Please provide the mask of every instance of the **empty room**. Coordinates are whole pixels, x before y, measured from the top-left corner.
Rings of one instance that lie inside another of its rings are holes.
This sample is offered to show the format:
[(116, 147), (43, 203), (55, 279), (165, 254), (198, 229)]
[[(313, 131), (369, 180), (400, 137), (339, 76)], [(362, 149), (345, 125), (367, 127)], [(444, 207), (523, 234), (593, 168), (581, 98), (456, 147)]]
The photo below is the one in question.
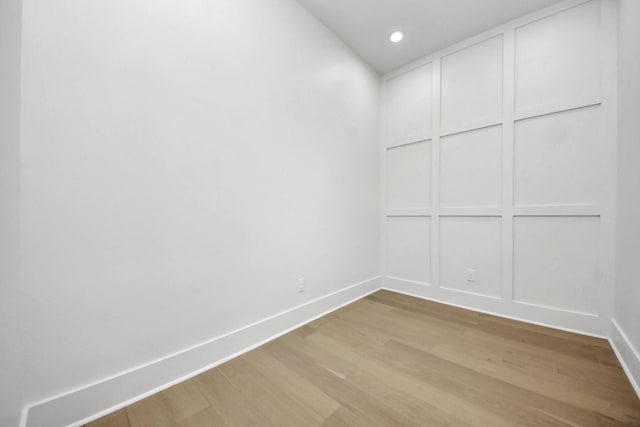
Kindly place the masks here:
[(0, 0), (0, 427), (170, 427), (599, 426), (640, 426), (640, 0)]

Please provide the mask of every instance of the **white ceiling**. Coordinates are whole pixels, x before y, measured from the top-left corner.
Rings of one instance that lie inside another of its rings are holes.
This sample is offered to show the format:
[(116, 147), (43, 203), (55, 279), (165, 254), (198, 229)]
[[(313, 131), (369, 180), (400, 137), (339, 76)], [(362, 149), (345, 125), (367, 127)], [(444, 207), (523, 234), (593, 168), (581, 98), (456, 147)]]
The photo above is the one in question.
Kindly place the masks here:
[[(297, 0), (301, 4), (341, 38), (359, 55), (381, 73), (386, 73), (421, 57), (513, 19), (558, 2), (560, 0)], [(402, 31), (405, 37), (399, 44), (392, 44), (389, 40), (389, 35), (396, 30)]]

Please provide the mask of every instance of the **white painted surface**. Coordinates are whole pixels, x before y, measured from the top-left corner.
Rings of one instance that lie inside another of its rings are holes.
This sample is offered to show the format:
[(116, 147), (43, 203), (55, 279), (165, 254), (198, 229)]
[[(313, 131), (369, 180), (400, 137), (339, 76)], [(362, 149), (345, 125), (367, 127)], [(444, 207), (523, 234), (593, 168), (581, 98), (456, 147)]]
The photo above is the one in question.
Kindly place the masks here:
[(517, 110), (552, 104), (584, 105), (600, 97), (600, 55), (599, 51), (600, 29), (599, 21), (600, 11), (599, 2), (589, 2), (558, 14), (549, 16), (518, 28), (515, 33), (516, 53), (515, 80), (516, 88), (515, 97)]
[(442, 207), (473, 207), (500, 206), (501, 202), (502, 172), (502, 126), (495, 126), (443, 137), (440, 140), (440, 203)]
[(609, 142), (601, 132), (601, 114), (599, 105), (515, 122), (514, 198), (516, 205), (594, 205), (602, 201), (604, 188), (602, 157)]
[(387, 274), (391, 276), (422, 283), (431, 283), (430, 228), (430, 217), (388, 217), (387, 222)]
[[(22, 134), (22, 270), (24, 294), (25, 400), (29, 404), (100, 380), (228, 332), (379, 274), (378, 76), (314, 18), (293, 0), (242, 0), (159, 2), (149, 0), (77, 1), (28, 0), (23, 14)], [(307, 291), (297, 293), (297, 278), (306, 278)]]
[(448, 129), (471, 128), (487, 120), (499, 120), (502, 110), (502, 79), (503, 63), (502, 35), (490, 39), (443, 57), (441, 61), (441, 127), (445, 133)]
[(19, 117), (20, 95), (19, 90), (20, 56), (21, 0), (2, 0), (0, 4), (0, 427), (12, 427), (18, 424), (22, 407), (22, 391), (23, 373), (20, 361), (20, 317), (21, 311), (19, 281), (19, 161)]
[(387, 123), (388, 140), (394, 145), (413, 142), (429, 138), (431, 131), (432, 87), (432, 64), (426, 64), (388, 81), (387, 96), (388, 114)]
[[(618, 5), (619, 30), (618, 35), (618, 113), (617, 206), (617, 256), (614, 319), (628, 339), (619, 346), (627, 349), (622, 354), (635, 379), (636, 387), (640, 382), (640, 278), (638, 274), (638, 261), (640, 257), (640, 168), (637, 163), (640, 158), (640, 47), (640, 29), (637, 24), (640, 20), (640, 2), (632, 0), (619, 0)], [(640, 388), (635, 389), (640, 397)]]
[(135, 368), (125, 373), (90, 385), (30, 408), (27, 427), (78, 426), (132, 403), (222, 363), (276, 338), (281, 335), (377, 290), (380, 286), (380, 278), (376, 277), (354, 285), (261, 320), (231, 332)]
[(387, 173), (386, 178), (388, 207), (393, 208), (422, 208), (430, 206), (431, 186), (431, 145), (429, 140), (386, 149)]
[(640, 352), (636, 346), (632, 343), (632, 339), (625, 333), (615, 319), (612, 319), (612, 328), (609, 341), (620, 363), (639, 399), (640, 397)]
[[(329, 34), (287, 1), (183, 2), (178, 9), (148, 1), (87, 2), (28, 0), (25, 21), (25, 118), (24, 209), (25, 305), (29, 378), (27, 385), (28, 400), (61, 391), (61, 398), (34, 408), (32, 423), (45, 424), (55, 416), (94, 414), (108, 406), (192, 372), (226, 350), (213, 345), (210, 353), (141, 371), (141, 376), (117, 376), (124, 370), (182, 350), (311, 299), (335, 292), (376, 270), (378, 235), (375, 223), (377, 193), (376, 154), (367, 145), (376, 138), (376, 78)], [(608, 201), (585, 207), (555, 205), (513, 208), (507, 190), (500, 208), (485, 207), (463, 194), (464, 206), (439, 206), (445, 153), (438, 108), (424, 124), (406, 121), (419, 129), (431, 129), (433, 154), (427, 162), (432, 168), (430, 216), (390, 217), (385, 248), (399, 254), (386, 256), (388, 287), (426, 298), (562, 328), (598, 334), (609, 313), (598, 305), (598, 316), (492, 298), (423, 283), (460, 282), (460, 269), (432, 249), (449, 246), (463, 234), (483, 235), (474, 225), (464, 234), (450, 225), (465, 218), (446, 215), (477, 215), (489, 223), (502, 217), (502, 249), (511, 245), (511, 222), (530, 218), (558, 220), (562, 214), (573, 224), (586, 212), (601, 221), (599, 254), (614, 253), (604, 242), (611, 239)], [(638, 287), (624, 278), (637, 259), (637, 146), (638, 85), (637, 4), (623, 0), (621, 34), (621, 114), (619, 171), (621, 208), (617, 221), (625, 227), (618, 248), (616, 317), (622, 326), (612, 335), (630, 372), (638, 372)], [(542, 97), (527, 85), (532, 101), (514, 113), (512, 86), (515, 30), (561, 10), (564, 6), (511, 23), (436, 54), (419, 64), (432, 63), (432, 102), (440, 104), (440, 59), (501, 35), (504, 39), (503, 117), (497, 119), (503, 130), (503, 190), (511, 187), (513, 115), (526, 124), (535, 109), (561, 117), (563, 108), (599, 104), (597, 87), (582, 91), (553, 82), (542, 82), (549, 96)], [(14, 385), (21, 382), (16, 347), (3, 348), (0, 411), (13, 423), (19, 401)], [(2, 165), (2, 200), (18, 198), (16, 144), (3, 145)], [(17, 338), (15, 287), (3, 287), (1, 296), (3, 345)], [(511, 251), (501, 251), (503, 295), (510, 294)], [(557, 15), (572, 25), (544, 24), (545, 31), (563, 31), (589, 19), (568, 18)], [(3, 46), (0, 64), (15, 69), (17, 51)], [(604, 262), (600, 297), (606, 307), (611, 272)], [(1, 114), (0, 131), (14, 132), (16, 119)], [(301, 295), (294, 291), (301, 274), (309, 280), (309, 290)], [(604, 156), (602, 182), (609, 183), (613, 169)], [(15, 232), (15, 210), (0, 221)], [(471, 244), (464, 258), (476, 262), (480, 251)], [(128, 394), (119, 394), (130, 382), (147, 387)], [(416, 109), (427, 108), (426, 97), (415, 98)], [(560, 79), (567, 79), (561, 65), (552, 63)], [(64, 393), (90, 383), (95, 385), (78, 393)], [(0, 100), (14, 108), (16, 95)], [(612, 64), (598, 59), (597, 68), (612, 68)], [(236, 38), (219, 38), (232, 27)], [(18, 22), (1, 8), (1, 18)], [(99, 382), (113, 373), (117, 382)], [(430, 86), (418, 80), (420, 94)], [(18, 245), (0, 246), (10, 254)], [(562, 226), (560, 233), (571, 235), (571, 227)], [(243, 341), (253, 346), (259, 334)], [(15, 56), (5, 63), (5, 52)]]
[(599, 242), (599, 218), (595, 217), (518, 217), (514, 219), (513, 255), (514, 265), (514, 301), (540, 305), (565, 310), (571, 310), (591, 314), (598, 314), (598, 287), (603, 286), (601, 268), (598, 258)]
[[(440, 282), (442, 286), (452, 289), (494, 297), (501, 297), (501, 219), (497, 217), (440, 217)], [(473, 281), (469, 281), (468, 270), (473, 270)]]
[[(558, 3), (559, 0), (528, 0), (524, 1), (502, 0), (419, 0), (297, 0), (302, 4), (344, 40), (363, 58), (374, 66), (378, 71), (386, 73), (423, 56), (437, 51), (486, 30), (536, 10)], [(390, 42), (389, 37), (395, 30), (401, 30), (404, 34), (404, 39), (396, 44)]]
[[(432, 243), (429, 261), (423, 251), (412, 259), (411, 270), (418, 271), (417, 261), (424, 259), (422, 269), (431, 271), (431, 287), (406, 279), (390, 268), (398, 263), (398, 249), (387, 250), (385, 286), (435, 300), (598, 335), (608, 335), (613, 299), (615, 200), (609, 195), (615, 183), (615, 114), (614, 104), (615, 60), (609, 53), (615, 48), (615, 4), (608, 0), (596, 1), (569, 0), (548, 9), (518, 19), (447, 48), (382, 77), (384, 82), (397, 79), (420, 64), (433, 64), (432, 156), (431, 207), (406, 214), (427, 216), (432, 219), (428, 237)], [(392, 229), (396, 225), (394, 216), (403, 212), (386, 202), (384, 215), (388, 233), (387, 244), (406, 250), (427, 239), (426, 231), (420, 236), (407, 232), (406, 241)], [(591, 68), (573, 82), (570, 77), (577, 73), (575, 65)], [(477, 282), (466, 281), (468, 270), (476, 270)], [(391, 201), (401, 193), (391, 189), (385, 200)], [(583, 52), (566, 52), (571, 42)], [(383, 185), (390, 189), (388, 175), (383, 176)], [(390, 143), (386, 134), (381, 149)], [(390, 166), (384, 158), (383, 171)], [(407, 166), (417, 170), (415, 161)], [(550, 41), (565, 37), (555, 45)]]

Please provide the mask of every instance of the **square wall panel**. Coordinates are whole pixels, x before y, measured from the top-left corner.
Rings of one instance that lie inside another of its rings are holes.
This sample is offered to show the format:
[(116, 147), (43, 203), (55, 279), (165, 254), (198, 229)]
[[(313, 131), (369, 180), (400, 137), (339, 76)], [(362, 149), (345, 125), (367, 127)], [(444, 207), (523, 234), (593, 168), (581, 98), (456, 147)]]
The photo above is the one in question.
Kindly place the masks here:
[(388, 217), (387, 222), (387, 275), (398, 278), (424, 283), (431, 283), (431, 260), (430, 241), (431, 217)]
[(440, 286), (493, 297), (500, 297), (501, 293), (501, 217), (440, 217)]
[(462, 207), (501, 206), (502, 164), (502, 126), (495, 126), (487, 128), (457, 134), (441, 138), (440, 153), (440, 203), (442, 207)]
[(431, 190), (431, 145), (429, 140), (386, 149), (386, 170), (387, 208), (424, 208), (430, 206)]
[(430, 137), (432, 116), (432, 65), (429, 63), (387, 80), (386, 92), (387, 98), (387, 139), (390, 145), (414, 141)]
[(515, 78), (515, 88), (516, 110), (532, 107), (561, 103), (579, 103), (592, 100), (599, 95), (600, 81), (599, 39), (599, 1), (592, 1), (550, 16), (516, 29)]
[(472, 127), (474, 123), (500, 117), (502, 113), (503, 40), (501, 35), (456, 52), (442, 58), (441, 117), (441, 124), (443, 129), (463, 127)]
[(514, 204), (519, 205), (548, 205), (597, 204), (601, 201), (603, 189), (602, 158), (605, 140), (600, 135), (600, 107), (588, 107), (516, 122), (515, 126), (514, 167)]
[(535, 305), (584, 313), (594, 314), (598, 313), (599, 290), (602, 274), (599, 267), (599, 217), (515, 217), (514, 225), (514, 300)]

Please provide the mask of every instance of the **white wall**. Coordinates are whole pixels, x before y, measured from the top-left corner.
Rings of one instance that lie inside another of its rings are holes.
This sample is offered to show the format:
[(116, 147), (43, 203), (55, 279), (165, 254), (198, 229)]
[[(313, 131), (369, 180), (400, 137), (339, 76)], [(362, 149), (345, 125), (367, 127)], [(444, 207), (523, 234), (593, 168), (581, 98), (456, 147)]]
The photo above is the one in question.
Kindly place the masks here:
[(17, 425), (22, 406), (21, 381), (19, 315), (20, 315), (18, 250), (19, 230), (19, 118), (20, 94), (19, 90), (20, 70), (20, 32), (21, 0), (2, 0), (0, 4), (0, 239), (0, 427), (7, 427)]
[[(187, 0), (158, 2), (154, 0), (26, 0), (24, 10), (22, 140), (22, 270), (25, 299), (25, 398), (28, 404), (79, 387), (185, 348), (379, 274), (378, 76), (293, 0)], [(306, 277), (307, 292), (297, 293), (298, 277)]]
[[(616, 299), (614, 318), (617, 323), (614, 338), (630, 372), (635, 377), (636, 385), (640, 384), (640, 279), (637, 272), (640, 258), (640, 192), (638, 188), (640, 181), (640, 168), (638, 164), (640, 157), (640, 31), (638, 24), (640, 20), (640, 2), (633, 0), (620, 0), (618, 4), (618, 86), (618, 152), (617, 175), (618, 185), (617, 218)], [(640, 387), (636, 387), (636, 390), (640, 396)]]
[(616, 67), (609, 52), (615, 44), (615, 4), (609, 1), (568, 1), (501, 26), (384, 76), (382, 157), (384, 182), (385, 287), (453, 304), (598, 335), (608, 335), (612, 302), (615, 202), (611, 189), (615, 182), (615, 102), (615, 89), (609, 76)]

